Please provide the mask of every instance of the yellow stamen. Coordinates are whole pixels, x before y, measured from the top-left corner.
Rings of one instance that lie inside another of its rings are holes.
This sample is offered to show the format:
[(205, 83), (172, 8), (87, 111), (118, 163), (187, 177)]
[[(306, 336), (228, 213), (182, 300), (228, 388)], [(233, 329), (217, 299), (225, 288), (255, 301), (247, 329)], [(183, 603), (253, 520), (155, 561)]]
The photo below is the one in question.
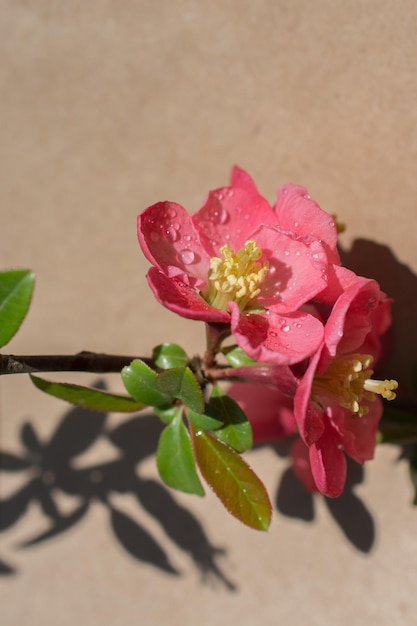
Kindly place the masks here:
[(237, 303), (241, 312), (245, 309), (250, 301), (254, 299), (261, 291), (259, 286), (266, 277), (269, 265), (267, 261), (262, 264), (258, 262), (262, 255), (262, 251), (253, 240), (248, 240), (243, 247), (235, 253), (228, 244), (221, 247), (219, 251), (224, 258), (214, 257), (210, 260), (209, 284), (204, 297), (213, 307), (220, 309), (226, 309), (227, 302), (232, 301)]
[(396, 396), (393, 390), (397, 389), (398, 383), (394, 380), (386, 380), (382, 381), (372, 379), (373, 370), (368, 369), (373, 360), (372, 356), (356, 354), (343, 357), (334, 358), (325, 372), (321, 375), (314, 378), (312, 390), (312, 399), (321, 404), (325, 403), (325, 398), (336, 400), (341, 407), (349, 409), (355, 416), (362, 417), (370, 410), (366, 405), (362, 404), (363, 400), (373, 401), (376, 393), (388, 400), (393, 400)]

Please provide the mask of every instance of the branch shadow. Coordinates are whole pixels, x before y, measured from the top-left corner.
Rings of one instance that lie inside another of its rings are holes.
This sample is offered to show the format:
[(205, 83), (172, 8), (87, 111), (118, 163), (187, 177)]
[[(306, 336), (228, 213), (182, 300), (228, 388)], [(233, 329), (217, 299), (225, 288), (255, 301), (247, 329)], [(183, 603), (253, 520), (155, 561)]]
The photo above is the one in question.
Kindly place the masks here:
[[(140, 464), (155, 452), (162, 425), (152, 414), (136, 415), (114, 428), (107, 427), (107, 415), (76, 407), (64, 415), (48, 442), (41, 441), (32, 423), (28, 421), (21, 426), (20, 437), (25, 452), (20, 456), (0, 451), (0, 470), (7, 472), (25, 472), (31, 474), (28, 482), (12, 495), (0, 501), (0, 531), (4, 531), (16, 524), (26, 513), (31, 502), (37, 502), (47, 522), (43, 531), (21, 543), (19, 548), (24, 549), (44, 543), (68, 531), (84, 518), (92, 506), (99, 503), (106, 508), (109, 518), (109, 526), (116, 541), (136, 561), (148, 564), (173, 577), (181, 576), (169, 553), (154, 536), (150, 529), (112, 503), (111, 494), (133, 495), (138, 505), (157, 521), (169, 541), (189, 557), (200, 574), (202, 580), (213, 579), (230, 591), (235, 591), (236, 587), (223, 572), (217, 560), (227, 552), (211, 543), (201, 523), (192, 512), (180, 505), (168, 489), (161, 482), (140, 476)], [(115, 448), (117, 459), (80, 468), (74, 462), (77, 456), (89, 450), (101, 440), (105, 440)], [(76, 497), (78, 504), (69, 514), (61, 513), (56, 496), (59, 492)], [(15, 573), (15, 569), (5, 563), (0, 569), (2, 575)]]

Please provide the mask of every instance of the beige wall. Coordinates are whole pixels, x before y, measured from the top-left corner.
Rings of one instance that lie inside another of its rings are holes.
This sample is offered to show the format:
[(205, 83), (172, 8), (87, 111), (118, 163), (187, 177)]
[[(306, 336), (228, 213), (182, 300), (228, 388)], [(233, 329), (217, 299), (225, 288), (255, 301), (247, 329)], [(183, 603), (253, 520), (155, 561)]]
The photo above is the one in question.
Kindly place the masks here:
[[(22, 353), (72, 352), (84, 349), (146, 355), (159, 341), (176, 340), (193, 352), (203, 346), (203, 328), (164, 311), (153, 299), (144, 277), (146, 265), (136, 242), (135, 222), (138, 211), (158, 199), (176, 200), (192, 211), (199, 207), (208, 189), (225, 184), (234, 162), (247, 169), (271, 201), (279, 184), (290, 181), (305, 185), (325, 210), (337, 213), (349, 228), (341, 240), (348, 263), (360, 273), (373, 275), (396, 300), (393, 356), (389, 372), (408, 394), (408, 372), (417, 348), (415, 321), (417, 314), (417, 177), (417, 52), (416, 45), (417, 6), (415, 2), (317, 0), (197, 1), (3, 0), (0, 4), (1, 141), (0, 146), (0, 266), (28, 266), (37, 272), (37, 286), (31, 313), (9, 350)], [(172, 577), (140, 562), (116, 541), (109, 524), (109, 507), (96, 502), (75, 527), (31, 549), (16, 550), (15, 545), (45, 530), (49, 520), (35, 503), (0, 538), (0, 560), (18, 573), (4, 577), (0, 587), (1, 613), (8, 625), (113, 624), (277, 624), (284, 620), (297, 624), (409, 624), (416, 609), (416, 512), (410, 508), (411, 493), (405, 463), (396, 463), (396, 449), (383, 449), (365, 471), (365, 481), (355, 488), (363, 507), (351, 496), (333, 514), (319, 497), (313, 523), (276, 514), (268, 535), (252, 533), (227, 516), (211, 495), (203, 500), (173, 496), (196, 516), (212, 544), (227, 551), (216, 563), (239, 591), (232, 594), (223, 583), (202, 584), (191, 557), (162, 531), (158, 518), (142, 511), (132, 495), (111, 492), (112, 507), (127, 512), (159, 540), (182, 577)], [(20, 453), (19, 430), (28, 419), (46, 441), (68, 411), (65, 406), (34, 391), (26, 379), (1, 379), (2, 449)], [(274, 496), (287, 460), (266, 449), (251, 453), (250, 460)], [(116, 453), (104, 436), (81, 462), (95, 463)], [(11, 494), (24, 479), (19, 472), (4, 482), (3, 493)], [(79, 499), (56, 494), (62, 510), (73, 510)], [(333, 515), (341, 515), (353, 525), (347, 540)], [(154, 477), (153, 459), (147, 459), (143, 471)], [(123, 418), (112, 415), (108, 428), (112, 430)], [(111, 388), (121, 388), (116, 377), (110, 377)]]

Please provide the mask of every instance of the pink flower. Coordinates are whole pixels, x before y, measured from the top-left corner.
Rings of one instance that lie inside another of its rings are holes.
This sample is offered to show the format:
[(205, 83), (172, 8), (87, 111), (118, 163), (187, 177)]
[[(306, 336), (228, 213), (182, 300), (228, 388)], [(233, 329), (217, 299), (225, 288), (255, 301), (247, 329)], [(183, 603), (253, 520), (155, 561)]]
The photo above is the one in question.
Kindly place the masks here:
[(202, 208), (191, 217), (182, 206), (171, 202), (160, 202), (147, 208), (138, 218), (138, 239), (144, 254), (153, 266), (146, 276), (156, 299), (169, 309), (184, 317), (207, 322), (229, 324), (238, 344), (253, 358), (284, 364), (299, 362), (315, 351), (322, 340), (323, 331), (321, 322), (299, 308), (327, 288), (327, 269), (339, 262), (336, 246), (337, 235), (334, 220), (312, 201), (304, 188), (289, 184), (279, 190), (276, 204), (273, 208), (258, 192), (252, 179), (241, 169), (234, 167), (230, 185), (210, 192)]
[(313, 476), (319, 491), (330, 497), (336, 497), (342, 492), (346, 477), (346, 465), (345, 452), (359, 463), (373, 458), (378, 424), (383, 409), (378, 394), (387, 399), (393, 399), (395, 395), (393, 391), (397, 386), (396, 381), (379, 381), (371, 379), (373, 372), (370, 367), (381, 355), (381, 336), (389, 326), (391, 321), (389, 309), (390, 302), (375, 281), (360, 277), (343, 268), (338, 268), (336, 273), (342, 290), (325, 322), (323, 344), (312, 357), (296, 392), (294, 400), (294, 412), (300, 435), (309, 449), (309, 456)]
[(251, 424), (253, 435), (254, 444), (263, 444), (275, 442), (292, 435), (296, 432), (296, 426), (293, 411), (293, 402), (291, 398), (281, 393), (278, 389), (264, 385), (258, 384), (234, 383), (228, 391), (228, 395), (235, 400), (246, 414)]

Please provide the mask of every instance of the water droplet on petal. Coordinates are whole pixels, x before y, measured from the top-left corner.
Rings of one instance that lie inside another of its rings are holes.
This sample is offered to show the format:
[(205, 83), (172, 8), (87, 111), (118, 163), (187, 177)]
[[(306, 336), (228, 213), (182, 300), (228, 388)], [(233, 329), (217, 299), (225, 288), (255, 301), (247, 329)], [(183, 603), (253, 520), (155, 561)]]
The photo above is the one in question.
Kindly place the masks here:
[(290, 326), (288, 324), (284, 324), (286, 325), (281, 326), (281, 331), (286, 333), (290, 331)]
[(297, 228), (299, 226), (299, 222), (297, 221), (294, 222), (294, 227)]
[(229, 216), (228, 212), (227, 211), (224, 207), (220, 207), (215, 213), (215, 217), (218, 224), (223, 224), (228, 220)]
[(185, 265), (189, 265), (193, 263), (195, 259), (195, 254), (191, 250), (185, 249), (180, 251), (178, 255), (179, 259), (179, 261), (183, 263)]
[(171, 226), (173, 226), (171, 227), (178, 231), (180, 230), (180, 224), (177, 222), (173, 222)]
[(166, 215), (170, 218), (172, 219), (176, 217), (177, 215), (177, 213), (175, 209), (171, 207), (169, 207), (166, 212)]
[(291, 253), (287, 250), (284, 252), (285, 256), (289, 256), (290, 254)]
[(184, 234), (183, 239), (186, 242), (190, 242), (192, 238), (191, 237), (190, 235), (185, 235)]
[(165, 235), (167, 239), (173, 242), (177, 241), (179, 238), (179, 232), (172, 227), (170, 227), (165, 230)]

